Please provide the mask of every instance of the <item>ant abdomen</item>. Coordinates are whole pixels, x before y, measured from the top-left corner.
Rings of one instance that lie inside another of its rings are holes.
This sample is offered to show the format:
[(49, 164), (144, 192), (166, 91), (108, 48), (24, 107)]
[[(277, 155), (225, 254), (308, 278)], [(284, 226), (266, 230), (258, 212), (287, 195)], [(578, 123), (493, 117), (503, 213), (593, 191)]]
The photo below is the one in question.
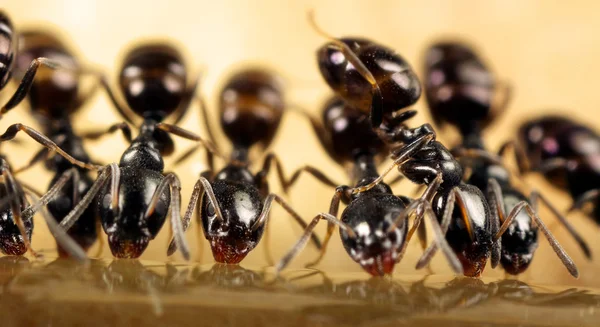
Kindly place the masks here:
[(118, 192), (117, 216), (115, 217), (112, 204), (113, 196), (110, 190), (110, 183), (107, 183), (98, 198), (98, 205), (103, 227), (108, 236), (108, 243), (114, 256), (120, 258), (137, 258), (143, 253), (150, 241), (156, 237), (166, 219), (170, 201), (170, 192), (167, 187), (151, 212), (147, 212), (155, 190), (163, 179), (163, 175), (158, 171), (147, 169), (139, 169), (135, 167), (122, 167), (120, 171), (120, 182)]
[(4, 88), (11, 76), (12, 70), (14, 63), (17, 49), (16, 48), (17, 44), (14, 40), (14, 32), (12, 24), (9, 18), (4, 12), (0, 10), (0, 90)]
[(235, 72), (227, 81), (220, 95), (220, 107), (221, 124), (225, 134), (236, 147), (248, 148), (258, 143), (265, 147), (270, 144), (279, 125), (285, 108), (285, 102), (282, 83), (274, 74), (264, 69), (252, 68)]
[(427, 50), (425, 63), (424, 80), (426, 98), (436, 124), (449, 123), (460, 128), (470, 129), (476, 126), (482, 128), (495, 118), (495, 114), (492, 110), (492, 101), (494, 96), (495, 86), (494, 78), (481, 59), (476, 55), (474, 51), (464, 44), (453, 42), (441, 42), (433, 45)]
[[(360, 38), (343, 38), (339, 40), (347, 45), (373, 76), (381, 92), (383, 114), (389, 114), (416, 103), (421, 93), (421, 86), (416, 75), (406, 60), (392, 50), (369, 40)], [(332, 43), (328, 43), (317, 50), (317, 60), (322, 76), (332, 89), (348, 103), (366, 113), (371, 112), (373, 97), (373, 86), (353, 65), (346, 57), (338, 45)]]
[[(35, 114), (39, 114), (49, 119), (60, 119), (68, 116), (79, 109), (78, 96), (81, 75), (74, 71), (65, 69), (53, 70), (41, 66), (28, 94), (29, 105)], [(78, 67), (79, 63), (73, 54), (62, 41), (50, 34), (39, 30), (19, 32), (18, 55), (15, 65), (15, 77), (21, 80), (28, 69), (32, 61), (40, 57), (48, 58), (66, 67)]]
[(387, 147), (372, 129), (368, 116), (355, 108), (350, 107), (344, 100), (339, 97), (335, 96), (326, 103), (322, 114), (324, 127), (324, 130), (327, 134), (322, 141), (328, 143), (323, 145), (328, 151), (331, 157), (337, 162), (354, 162), (359, 156), (364, 155), (372, 156), (383, 155), (387, 154)]
[(185, 98), (187, 82), (187, 74), (185, 65), (181, 55), (174, 47), (162, 44), (148, 44), (137, 47), (127, 55), (120, 73), (119, 83), (130, 109), (143, 118), (161, 121), (176, 110)]

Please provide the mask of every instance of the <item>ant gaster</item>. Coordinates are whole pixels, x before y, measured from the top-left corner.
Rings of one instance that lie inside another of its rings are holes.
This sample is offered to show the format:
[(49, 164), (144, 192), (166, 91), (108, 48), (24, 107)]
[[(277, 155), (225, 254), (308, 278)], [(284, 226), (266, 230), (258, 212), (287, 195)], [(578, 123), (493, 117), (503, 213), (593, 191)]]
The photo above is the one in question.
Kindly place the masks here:
[(102, 226), (107, 235), (110, 248), (116, 258), (137, 258), (143, 253), (150, 240), (154, 239), (166, 220), (167, 212), (171, 209), (171, 222), (176, 240), (185, 258), (189, 258), (189, 251), (184, 239), (180, 216), (180, 181), (174, 173), (163, 174), (164, 164), (162, 156), (172, 153), (174, 145), (169, 133), (210, 145), (199, 137), (178, 127), (162, 122), (168, 116), (176, 113), (175, 123), (182, 117), (195, 92), (197, 81), (188, 84), (186, 70), (179, 52), (171, 46), (160, 43), (139, 45), (129, 52), (120, 71), (119, 85), (130, 111), (123, 105), (104, 77), (100, 77), (100, 81), (108, 93), (115, 107), (129, 123), (134, 123), (131, 112), (143, 119), (136, 138), (131, 140), (129, 124), (119, 123), (108, 128), (109, 133), (120, 129), (131, 143), (120, 159), (120, 164), (113, 163), (104, 167), (82, 162), (72, 157), (47, 137), (29, 127), (19, 124), (11, 125), (0, 138), (3, 141), (11, 139), (21, 130), (37, 141), (76, 165), (89, 169), (99, 170), (99, 176), (86, 194), (70, 213), (61, 221), (60, 226), (67, 230), (71, 228), (92, 201), (96, 201)]
[[(538, 200), (546, 204), (577, 241), (589, 257), (589, 250), (583, 240), (569, 223), (542, 194), (534, 190), (528, 198), (516, 188), (510, 179), (510, 172), (494, 158), (495, 155), (486, 150), (481, 133), (506, 105), (508, 97), (506, 93), (499, 103), (495, 101), (495, 95), (501, 87), (484, 63), (469, 46), (455, 42), (440, 42), (432, 45), (426, 52), (425, 69), (425, 90), (428, 105), (437, 124), (448, 123), (458, 128), (462, 138), (462, 143), (454, 152), (464, 168), (466, 182), (476, 186), (485, 192), (494, 218), (500, 220), (501, 226), (493, 237), (493, 241), (500, 243), (501, 253), (500, 262), (507, 273), (519, 274), (529, 267), (538, 244), (538, 230), (543, 233), (556, 253), (572, 275), (577, 277), (578, 273), (575, 265), (549, 231), (538, 215)], [(469, 235), (457, 234), (451, 227), (447, 237), (469, 238)], [(500, 156), (510, 146), (501, 146)]]
[[(353, 194), (350, 186), (338, 186), (332, 199), (329, 212), (317, 215), (306, 230), (304, 235), (292, 249), (280, 262), (277, 267), (278, 271), (282, 270), (299, 252), (303, 248), (319, 221), (328, 220), (328, 227), (320, 257), (310, 265), (316, 265), (323, 256), (335, 225), (339, 226), (343, 246), (352, 259), (361, 265), (364, 270), (375, 276), (381, 276), (392, 273), (395, 264), (401, 260), (412, 236), (419, 226), (424, 215), (429, 218), (436, 236), (436, 241), (444, 251), (453, 269), (458, 273), (462, 272), (460, 262), (446, 242), (436, 217), (428, 206), (423, 213), (422, 203), (426, 202), (429, 194), (416, 201), (412, 201), (406, 197), (394, 195), (387, 184), (381, 183), (365, 192)], [(325, 104), (322, 116), (323, 123), (308, 115), (313, 128), (322, 144), (332, 158), (341, 164), (352, 164), (352, 178), (356, 188), (374, 181), (379, 175), (376, 169), (376, 157), (382, 157), (388, 152), (388, 148), (372, 129), (368, 116), (337, 96)], [(297, 180), (301, 172), (305, 171), (324, 183), (335, 187), (336, 184), (315, 168), (306, 166), (294, 173), (289, 184)], [(413, 210), (417, 210), (417, 218), (409, 230), (408, 220)], [(340, 200), (347, 205), (339, 220), (337, 219)], [(445, 215), (449, 217), (449, 210)]]
[[(427, 185), (424, 195), (426, 201), (421, 202), (421, 206), (432, 208), (445, 231), (450, 223), (472, 236), (468, 238), (447, 238), (462, 264), (464, 274), (468, 276), (478, 276), (482, 273), (488, 258), (492, 255), (492, 266), (498, 263), (500, 250), (492, 239), (499, 227), (499, 223), (492, 215), (484, 195), (477, 187), (461, 182), (463, 172), (459, 162), (455, 160), (448, 149), (435, 139), (435, 132), (429, 123), (415, 128), (408, 128), (404, 123), (415, 115), (417, 111), (404, 109), (417, 101), (420, 95), (420, 88), (418, 78), (406, 60), (392, 50), (369, 40), (352, 38), (337, 39), (329, 36), (317, 27), (311, 14), (311, 22), (319, 33), (331, 40), (317, 51), (317, 60), (322, 73), (332, 90), (343, 90), (351, 87), (362, 90), (356, 92), (363, 101), (347, 98), (346, 91), (337, 93), (343, 100), (356, 104), (361, 111), (370, 113), (372, 126), (378, 134), (391, 148), (391, 159), (395, 162), (376, 179), (369, 183), (356, 188), (351, 192), (358, 193), (364, 192), (376, 186), (396, 165), (402, 174), (414, 183)], [(427, 265), (436, 250), (435, 244), (426, 251), (417, 265), (418, 269)], [(450, 219), (442, 221), (446, 210), (453, 212)], [(361, 56), (368, 49), (369, 56)], [(426, 212), (421, 209), (418, 213)]]
[[(528, 120), (520, 126), (518, 134), (519, 148), (522, 152), (517, 151), (521, 156), (521, 162), (526, 162), (525, 169), (542, 172), (547, 179), (562, 189), (568, 191), (574, 201), (568, 212), (578, 209), (584, 209), (584, 212), (591, 216), (597, 224), (600, 224), (600, 168), (598, 164), (600, 156), (600, 137), (594, 130), (578, 122), (565, 117), (555, 116), (548, 116)], [(591, 204), (591, 210), (587, 210), (586, 204)]]
[[(287, 185), (280, 164), (275, 155), (271, 153), (266, 156), (261, 170), (255, 175), (247, 168), (250, 164), (249, 151), (254, 145), (260, 145), (263, 149), (270, 145), (281, 120), (286, 105), (281, 81), (272, 73), (264, 69), (252, 68), (234, 73), (227, 81), (220, 94), (219, 105), (222, 127), (233, 148), (228, 164), (221, 170), (215, 174), (213, 169), (214, 164), (209, 161), (209, 170), (202, 173), (194, 188), (188, 208), (184, 217), (184, 228), (188, 227), (193, 212), (197, 204), (198, 219), (204, 231), (205, 238), (209, 241), (214, 259), (221, 263), (239, 263), (260, 241), (267, 225), (273, 201), (279, 203), (299, 225), (306, 229), (306, 224), (296, 212), (279, 196), (269, 191), (267, 177), (273, 162), (278, 172), (278, 176), (285, 190)], [(312, 237), (316, 246), (320, 247), (319, 239)], [(173, 242), (168, 250), (170, 254), (175, 248)]]

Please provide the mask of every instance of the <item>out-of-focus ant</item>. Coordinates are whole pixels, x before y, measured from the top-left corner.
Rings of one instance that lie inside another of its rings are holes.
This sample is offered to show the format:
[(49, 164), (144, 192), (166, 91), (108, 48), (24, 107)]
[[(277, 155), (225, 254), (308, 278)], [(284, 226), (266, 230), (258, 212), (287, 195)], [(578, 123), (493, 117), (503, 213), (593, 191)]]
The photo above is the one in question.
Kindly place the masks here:
[[(202, 173), (194, 188), (189, 205), (184, 217), (184, 228), (188, 228), (194, 208), (199, 214), (198, 219), (204, 231), (205, 238), (209, 241), (214, 258), (217, 262), (234, 264), (240, 262), (260, 241), (267, 225), (273, 201), (279, 203), (299, 225), (306, 229), (306, 224), (296, 212), (278, 195), (270, 193), (267, 178), (273, 163), (278, 171), (278, 176), (285, 190), (287, 184), (277, 157), (273, 153), (266, 155), (262, 168), (256, 175), (249, 170), (250, 161), (249, 152), (254, 145), (260, 145), (263, 149), (270, 145), (278, 128), (286, 106), (282, 84), (274, 74), (264, 69), (251, 68), (237, 72), (228, 79), (220, 94), (220, 111), (222, 128), (233, 147), (230, 159), (225, 167), (215, 174), (211, 157), (208, 164), (209, 170)], [(172, 242), (167, 253), (171, 254), (176, 248)], [(320, 247), (319, 239), (312, 237), (316, 246)]]
[[(541, 172), (550, 181), (562, 189), (567, 190), (573, 199), (573, 203), (569, 211), (580, 209), (593, 218), (596, 223), (600, 224), (600, 138), (594, 130), (580, 123), (565, 117), (553, 115), (532, 119), (523, 123), (519, 128), (518, 137), (518, 148), (524, 151), (516, 151), (520, 156), (520, 161), (526, 163), (525, 168)], [(589, 211), (585, 205), (591, 205)]]
[(139, 135), (131, 140), (131, 131), (127, 123), (119, 123), (108, 128), (109, 133), (120, 129), (131, 143), (122, 156), (119, 164), (115, 163), (102, 167), (75, 159), (49, 138), (29, 127), (19, 124), (11, 125), (4, 134), (0, 136), (0, 142), (12, 139), (21, 130), (44, 146), (62, 156), (73, 164), (88, 169), (99, 170), (99, 176), (86, 194), (70, 213), (61, 221), (60, 226), (67, 230), (73, 226), (93, 200), (97, 203), (101, 224), (108, 237), (108, 242), (113, 255), (120, 258), (137, 258), (142, 254), (151, 239), (155, 238), (165, 221), (169, 208), (171, 212), (171, 222), (176, 240), (185, 259), (189, 258), (189, 251), (184, 238), (180, 214), (180, 181), (174, 173), (164, 174), (163, 156), (173, 152), (174, 145), (169, 133), (197, 141), (211, 148), (210, 144), (194, 134), (162, 121), (176, 112), (175, 123), (183, 116), (195, 92), (197, 81), (188, 84), (186, 69), (180, 54), (175, 48), (163, 43), (150, 43), (136, 47), (127, 54), (120, 72), (119, 85), (130, 110), (127, 110), (102, 76), (100, 80), (116, 108), (129, 123), (134, 123), (132, 112), (143, 120), (139, 128)]
[[(74, 133), (71, 122), (71, 118), (91, 96), (96, 88), (81, 92), (82, 75), (70, 70), (56, 70), (48, 71), (40, 70), (41, 74), (33, 81), (27, 97), (29, 101), (32, 115), (40, 122), (46, 135), (60, 147), (77, 159), (84, 162), (91, 161), (82, 144), (82, 139)], [(93, 182), (86, 169), (74, 165), (60, 156), (50, 157), (48, 149), (44, 148), (34, 156), (27, 166), (18, 171), (28, 169), (38, 162), (45, 161), (46, 167), (55, 173), (46, 196), (49, 211), (59, 223), (70, 212), (89, 189)], [(18, 53), (14, 68), (14, 77), (20, 78), (25, 74), (29, 64), (34, 58), (42, 57), (47, 58), (64, 66), (79, 67), (80, 64), (71, 50), (56, 36), (41, 30), (27, 30), (20, 33)], [(89, 249), (97, 237), (97, 222), (96, 205), (91, 205), (85, 211), (75, 225), (67, 233), (85, 250)], [(67, 256), (67, 252), (59, 246), (58, 251), (60, 256)], [(45, 201), (39, 205), (46, 205)]]
[[(344, 185), (337, 187), (328, 212), (317, 215), (306, 230), (304, 235), (284, 257), (277, 266), (277, 271), (282, 270), (303, 248), (319, 221), (327, 220), (329, 224), (320, 257), (312, 265), (317, 264), (323, 256), (335, 225), (339, 226), (341, 238), (345, 249), (354, 261), (360, 264), (364, 270), (375, 276), (381, 276), (392, 273), (395, 264), (401, 260), (413, 234), (420, 225), (423, 215), (428, 217), (435, 233), (437, 244), (441, 246), (453, 269), (458, 273), (463, 273), (460, 262), (447, 243), (435, 215), (430, 206), (424, 205), (432, 195), (426, 192), (420, 199), (413, 201), (405, 197), (394, 195), (387, 184), (380, 183), (375, 187), (360, 193), (353, 193), (353, 188)], [(372, 129), (368, 115), (352, 107), (337, 96), (325, 104), (322, 115), (323, 123), (309, 115), (312, 126), (329, 155), (340, 164), (352, 164), (353, 168), (351, 176), (356, 189), (378, 178), (379, 174), (376, 169), (376, 157), (384, 156), (389, 150)], [(295, 172), (289, 184), (296, 181), (302, 171), (306, 171), (327, 185), (336, 186), (325, 174), (313, 168), (308, 169), (305, 167)], [(338, 221), (338, 212), (340, 201), (348, 205)], [(417, 213), (415, 221), (409, 230), (408, 219), (413, 211)], [(451, 211), (446, 211), (444, 221), (450, 218)]]
[[(547, 228), (538, 215), (538, 201), (544, 203), (573, 236), (588, 257), (590, 253), (586, 244), (576, 231), (551, 203), (541, 194), (534, 190), (528, 198), (515, 187), (510, 178), (511, 174), (485, 147), (481, 133), (506, 105), (508, 98), (505, 94), (500, 101), (494, 101), (500, 85), (483, 62), (468, 45), (456, 42), (438, 42), (429, 47), (426, 53), (424, 80), (426, 97), (433, 117), (440, 127), (445, 122), (459, 129), (463, 142), (453, 152), (460, 162), (465, 172), (464, 180), (468, 183), (476, 186), (485, 192), (494, 217), (500, 221), (501, 227), (493, 237), (493, 241), (500, 243), (501, 253), (500, 262), (507, 273), (520, 274), (529, 267), (538, 244), (538, 231), (541, 231), (550, 243), (553, 249), (573, 276), (578, 275), (575, 265)], [(447, 238), (470, 239), (472, 234), (458, 233), (450, 227)], [(500, 148), (499, 156), (508, 149), (510, 143)]]
[[(472, 236), (468, 238), (447, 238), (461, 262), (465, 276), (480, 276), (491, 253), (493, 264), (498, 262), (501, 250), (492, 239), (499, 229), (499, 223), (491, 213), (484, 194), (476, 187), (462, 182), (463, 171), (459, 163), (445, 146), (435, 140), (435, 132), (429, 123), (415, 128), (408, 128), (404, 123), (417, 113), (413, 110), (403, 110), (418, 100), (421, 90), (418, 78), (406, 60), (392, 50), (369, 40), (358, 38), (334, 38), (328, 35), (317, 27), (311, 14), (311, 21), (316, 30), (331, 41), (318, 49), (317, 60), (322, 75), (331, 88), (344, 100), (370, 116), (372, 126), (378, 134), (391, 148), (391, 159), (395, 162), (377, 178), (370, 182), (353, 189), (351, 193), (362, 193), (376, 186), (394, 167), (398, 167), (401, 173), (414, 183), (427, 185), (424, 195), (426, 201), (420, 202), (420, 207), (432, 207), (444, 230), (453, 224), (454, 228)], [(418, 263), (418, 267), (426, 266), (435, 251), (433, 246)], [(445, 211), (453, 212), (450, 221), (442, 221)], [(420, 216), (428, 210), (417, 208)]]

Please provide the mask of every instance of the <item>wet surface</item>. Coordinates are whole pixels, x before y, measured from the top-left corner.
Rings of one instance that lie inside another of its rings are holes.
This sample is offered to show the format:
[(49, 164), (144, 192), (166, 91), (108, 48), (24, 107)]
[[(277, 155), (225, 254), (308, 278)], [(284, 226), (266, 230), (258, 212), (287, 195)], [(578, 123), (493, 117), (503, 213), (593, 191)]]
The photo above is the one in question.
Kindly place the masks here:
[(64, 259), (49, 261), (33, 261), (20, 257), (1, 257), (0, 262), (0, 313), (4, 326), (101, 325), (109, 323), (116, 326), (143, 325), (164, 326), (178, 324), (201, 326), (221, 325), (268, 326), (392, 326), (405, 325), (436, 326), (443, 322), (444, 326), (503, 326), (508, 325), (531, 326), (596, 326), (600, 315), (600, 294), (597, 290), (529, 285), (517, 280), (494, 280), (462, 278), (396, 276), (392, 278), (370, 278), (364, 274), (346, 274), (330, 276), (316, 270), (303, 270), (289, 271), (276, 279), (269, 268), (254, 270), (235, 265), (185, 265), (145, 262), (134, 260), (95, 260), (86, 266)]

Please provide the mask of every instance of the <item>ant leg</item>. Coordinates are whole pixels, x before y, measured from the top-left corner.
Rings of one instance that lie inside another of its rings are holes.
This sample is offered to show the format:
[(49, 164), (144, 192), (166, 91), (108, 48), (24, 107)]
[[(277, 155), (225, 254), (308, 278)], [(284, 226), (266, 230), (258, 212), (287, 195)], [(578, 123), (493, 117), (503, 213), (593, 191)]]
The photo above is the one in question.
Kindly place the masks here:
[[(294, 220), (303, 228), (307, 228), (308, 226), (296, 212), (281, 197), (271, 192), (267, 197), (264, 202), (262, 211), (258, 219), (251, 228), (252, 232), (256, 230), (260, 227), (266, 225), (268, 222), (270, 210), (271, 210), (273, 201), (277, 202), (283, 209), (287, 211)], [(316, 235), (312, 235), (312, 240), (315, 245), (317, 249), (321, 249), (321, 243)]]
[(87, 131), (80, 134), (80, 138), (91, 140), (96, 140), (108, 134), (111, 134), (118, 130), (120, 130), (128, 143), (132, 143), (132, 135), (131, 130), (129, 126), (126, 122), (122, 122), (111, 125), (107, 130), (91, 131)]
[(67, 67), (65, 67), (54, 61), (44, 57), (40, 57), (33, 60), (24, 75), (17, 89), (10, 99), (9, 99), (5, 105), (0, 108), (0, 117), (10, 110), (17, 106), (25, 97), (33, 84), (34, 79), (38, 69), (42, 65), (52, 69), (70, 69)]
[(459, 147), (452, 150), (451, 153), (454, 157), (459, 158), (464, 157), (469, 158), (473, 158), (484, 159), (493, 164), (504, 166), (504, 164), (501, 157), (497, 155), (491, 153), (484, 150), (469, 148)]
[(386, 168), (382, 174), (376, 179), (370, 183), (364, 186), (356, 187), (352, 189), (352, 194), (362, 193), (367, 191), (383, 181), (384, 177), (396, 167), (401, 165), (409, 159), (413, 155), (420, 150), (427, 144), (435, 138), (435, 134), (427, 134), (418, 138), (409, 144), (404, 146), (393, 154), (394, 160), (393, 164)]
[(102, 169), (101, 173), (85, 195), (81, 200), (69, 213), (60, 223), (59, 226), (64, 229), (68, 230), (74, 225), (77, 220), (93, 200), (108, 180), (111, 174), (111, 169)]
[(118, 217), (120, 209), (119, 206), (119, 200), (120, 178), (120, 168), (115, 162), (109, 165), (111, 172), (111, 182), (110, 186), (111, 198), (111, 206), (113, 217)]
[(501, 237), (496, 238), (500, 230), (500, 224), (506, 220), (506, 214), (504, 204), (503, 192), (499, 184), (496, 179), (490, 178), (488, 182), (487, 199), (490, 206), (492, 216), (491, 227), (491, 231), (494, 236), (491, 255), (491, 265), (493, 269), (499, 264), (501, 255), (502, 241)]
[(600, 189), (594, 189), (587, 191), (581, 195), (576, 198), (571, 206), (567, 211), (567, 213), (571, 213), (573, 211), (580, 209), (587, 203), (593, 200), (600, 198)]
[(38, 210), (49, 203), (56, 195), (68, 182), (74, 175), (76, 168), (71, 168), (62, 174), (61, 176), (43, 196), (37, 200), (35, 204), (29, 206), (24, 210), (22, 212), (22, 217), (26, 219), (33, 216)]
[[(332, 222), (328, 222), (326, 233), (319, 252), (319, 256), (313, 261), (305, 265), (307, 267), (313, 267), (319, 264), (324, 257), (326, 253), (327, 247), (332, 236), (334, 231), (335, 226)], [(346, 193), (349, 188), (346, 186), (337, 187), (330, 204), (329, 214), (335, 217), (338, 216), (340, 200)]]
[(513, 208), (506, 219), (503, 223), (499, 231), (494, 237), (494, 241), (500, 238), (502, 235), (508, 228), (512, 222), (524, 208), (531, 219), (539, 226), (539, 228), (549, 242), (554, 251), (572, 276), (578, 279), (579, 273), (575, 264), (544, 224), (530, 204), (525, 201), (521, 201)]
[(25, 228), (21, 210), (21, 191), (20, 191), (16, 181), (13, 176), (7, 163), (4, 159), (0, 159), (0, 174), (4, 179), (4, 185), (6, 193), (11, 199), (10, 202), (10, 206), (14, 222), (16, 224), (23, 239), (24, 244), (29, 252), (37, 258), (41, 258), (42, 256), (32, 249), (30, 238)]
[[(40, 211), (46, 223), (51, 234), (55, 239), (60, 246), (72, 257), (79, 261), (84, 263), (88, 263), (89, 259), (87, 255), (83, 249), (67, 234), (65, 230), (61, 228), (54, 217), (44, 208)], [(27, 190), (25, 191), (27, 193), (36, 207), (41, 207), (41, 206), (35, 194)]]
[(144, 216), (144, 220), (150, 217), (153, 213), (161, 197), (167, 189), (170, 186), (171, 194), (170, 208), (171, 214), (171, 221), (173, 236), (175, 243), (181, 252), (185, 260), (188, 261), (190, 257), (190, 250), (184, 235), (185, 232), (180, 214), (180, 206), (181, 202), (180, 199), (181, 185), (177, 176), (173, 173), (167, 173), (156, 188), (154, 192)]
[(47, 149), (47, 148), (43, 148), (35, 154), (26, 165), (17, 169), (13, 170), (13, 174), (17, 174), (29, 169), (39, 162), (46, 160), (51, 157), (54, 153), (54, 152)]
[(340, 184), (334, 182), (322, 172), (316, 168), (307, 165), (302, 167), (295, 171), (290, 179), (286, 181), (282, 166), (277, 156), (273, 153), (269, 153), (265, 158), (262, 169), (257, 173), (256, 178), (259, 185), (266, 185), (266, 178), (270, 170), (272, 161), (274, 162), (278, 177), (284, 191), (284, 193), (288, 194), (289, 189), (299, 178), (302, 172), (306, 172), (314, 177), (319, 181), (324, 184), (331, 187), (336, 187)]
[[(408, 244), (414, 233), (422, 224), (423, 215), (416, 215), (413, 224), (409, 230), (406, 238), (396, 258), (396, 263), (399, 263), (402, 259), (406, 251)], [(407, 220), (410, 216), (419, 206), (424, 201), (421, 199), (417, 199), (409, 204), (399, 215), (394, 221), (403, 221)]]
[(586, 257), (586, 258), (591, 259), (591, 252), (587, 243), (579, 234), (576, 230), (566, 218), (545, 198), (542, 194), (537, 191), (533, 191), (530, 196), (530, 201), (534, 210), (537, 212), (538, 208), (537, 205), (538, 199), (547, 206), (557, 219), (566, 229), (569, 233), (575, 240), (579, 246)]
[[(457, 196), (457, 193), (455, 189), (453, 189), (450, 194), (445, 207), (444, 210), (440, 227), (443, 235), (446, 234), (449, 227), (454, 209)], [(430, 246), (425, 249), (423, 254), (417, 263), (416, 268), (420, 269), (426, 266), (428, 266), (431, 260), (437, 251), (437, 247), (436, 243), (432, 243)]]
[[(211, 140), (206, 140), (195, 134), (189, 131), (177, 126), (169, 124), (163, 123), (158, 123), (154, 126), (159, 129), (171, 134), (178, 136), (182, 138), (198, 142), (205, 148), (213, 154), (225, 161), (228, 159), (220, 153)], [(214, 169), (210, 168), (211, 172)]]
[(532, 171), (537, 172), (544, 174), (559, 169), (566, 169), (568, 164), (568, 160), (561, 158), (552, 158), (554, 159), (549, 159), (544, 161), (543, 163), (538, 166), (531, 169)]
[(101, 257), (104, 250), (106, 244), (105, 243), (104, 237), (102, 231), (102, 225), (100, 219), (96, 219), (96, 228), (98, 243), (98, 248), (95, 253), (94, 257), (98, 258)]
[(93, 170), (99, 170), (102, 166), (92, 164), (83, 162), (74, 158), (59, 147), (51, 140), (46, 136), (35, 130), (23, 124), (18, 123), (9, 126), (4, 134), (0, 135), (0, 142), (2, 142), (13, 139), (17, 133), (21, 131), (25, 133), (34, 140), (47, 148), (51, 151), (53, 151), (57, 153), (66, 159), (72, 164), (86, 169)]
[[(191, 216), (193, 213), (195, 208), (197, 207), (198, 201), (204, 193), (204, 189), (202, 181), (198, 180), (194, 186), (193, 192), (192, 192), (189, 203), (183, 218), (182, 223), (184, 231), (188, 230), (191, 220)], [(177, 245), (174, 239), (171, 239), (167, 252), (167, 255), (170, 256), (177, 250)]]
[(529, 161), (525, 152), (522, 147), (518, 146), (518, 144), (513, 140), (506, 142), (502, 144), (498, 152), (498, 156), (503, 157), (508, 149), (512, 149), (517, 166), (521, 175), (525, 174), (525, 173), (530, 171), (530, 167)]
[(351, 227), (336, 218), (336, 217), (326, 213), (320, 213), (316, 216), (315, 216), (311, 222), (305, 230), (304, 234), (302, 236), (286, 255), (282, 258), (276, 266), (276, 276), (299, 254), (313, 234), (313, 231), (317, 224), (322, 220), (326, 220), (336, 225), (347, 233), (350, 238), (355, 238), (357, 237)]
[(95, 73), (94, 75), (98, 78), (100, 84), (107, 94), (111, 103), (113, 104), (113, 106), (126, 121), (131, 124), (135, 125), (135, 121), (134, 117), (131, 112), (132, 111), (124, 108), (129, 108), (124, 103), (123, 99), (117, 95), (119, 93), (114, 92), (110, 86), (108, 81), (105, 75), (101, 73)]

